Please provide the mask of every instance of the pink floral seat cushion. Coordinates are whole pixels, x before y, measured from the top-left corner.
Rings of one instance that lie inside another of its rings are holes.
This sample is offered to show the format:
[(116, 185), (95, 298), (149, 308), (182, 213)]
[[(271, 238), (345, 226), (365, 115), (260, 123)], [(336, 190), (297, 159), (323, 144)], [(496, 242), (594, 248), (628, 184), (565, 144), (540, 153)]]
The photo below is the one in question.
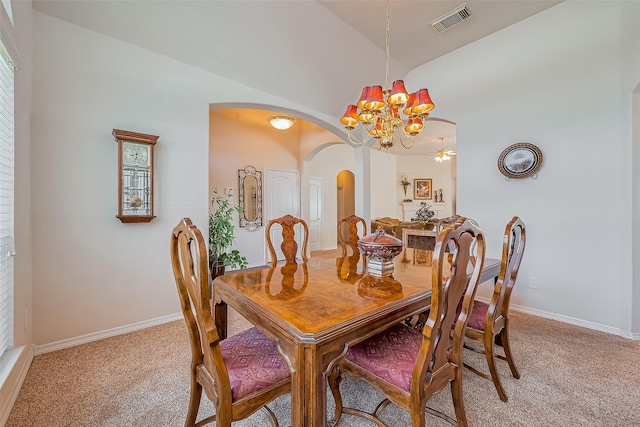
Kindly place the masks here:
[[(488, 304), (482, 302), (477, 300), (474, 300), (472, 311), (467, 324), (467, 328), (476, 329), (474, 330), (484, 331), (486, 315), (488, 308)], [(457, 308), (456, 315), (460, 315), (459, 314), (461, 310), (462, 301)]]
[(227, 338), (219, 343), (228, 372), (232, 391), (232, 400), (236, 401), (253, 393), (288, 379), (290, 375), (287, 364), (278, 352), (275, 343), (254, 327)]
[(409, 327), (403, 324), (398, 324), (354, 346), (348, 351), (346, 359), (368, 371), (387, 382), (409, 393), (413, 369), (423, 338), (422, 332)]
[(474, 300), (473, 307), (468, 323), (466, 327), (481, 331), (484, 331), (486, 315), (488, 308), (488, 304), (477, 300)]

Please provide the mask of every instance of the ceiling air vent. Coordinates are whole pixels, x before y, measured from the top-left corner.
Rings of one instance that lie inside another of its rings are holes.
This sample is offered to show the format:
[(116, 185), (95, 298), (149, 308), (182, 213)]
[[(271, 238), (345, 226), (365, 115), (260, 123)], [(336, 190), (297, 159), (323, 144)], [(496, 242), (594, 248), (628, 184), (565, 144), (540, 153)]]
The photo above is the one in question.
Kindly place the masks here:
[(447, 29), (452, 27), (465, 20), (469, 19), (471, 15), (466, 2), (456, 8), (434, 20), (430, 22), (430, 23), (437, 33), (441, 33)]

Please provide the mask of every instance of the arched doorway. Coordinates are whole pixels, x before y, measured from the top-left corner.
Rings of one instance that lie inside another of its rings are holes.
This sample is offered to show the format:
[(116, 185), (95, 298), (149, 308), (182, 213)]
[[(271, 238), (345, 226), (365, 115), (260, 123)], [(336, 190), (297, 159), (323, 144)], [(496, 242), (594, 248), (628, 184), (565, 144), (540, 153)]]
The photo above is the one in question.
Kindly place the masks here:
[[(336, 221), (339, 221), (340, 219), (350, 215), (355, 214), (355, 176), (353, 172), (347, 170), (343, 170), (338, 173), (336, 178), (337, 196), (337, 216)], [(348, 238), (348, 230), (341, 230), (342, 233), (347, 233), (342, 235), (346, 241)]]

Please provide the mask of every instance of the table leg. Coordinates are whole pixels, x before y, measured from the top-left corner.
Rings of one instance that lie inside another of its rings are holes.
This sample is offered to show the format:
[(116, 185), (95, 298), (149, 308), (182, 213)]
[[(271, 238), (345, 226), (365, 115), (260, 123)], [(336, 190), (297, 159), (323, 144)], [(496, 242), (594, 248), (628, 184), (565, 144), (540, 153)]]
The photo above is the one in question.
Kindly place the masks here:
[(294, 364), (296, 371), (292, 376), (292, 389), (291, 394), (292, 416), (292, 426), (319, 427), (325, 427), (326, 423), (326, 382), (323, 372), (324, 370), (322, 358), (318, 353), (317, 346), (312, 344), (303, 344), (298, 346)]
[(347, 348), (343, 344), (335, 343), (328, 348), (324, 347), (320, 348), (317, 344), (310, 343), (296, 344), (294, 352), (295, 356), (290, 358), (295, 371), (292, 375), (291, 405), (292, 409), (292, 426), (317, 427), (325, 427), (327, 423), (327, 378), (324, 374), (330, 365), (332, 366), (336, 359), (345, 355)]

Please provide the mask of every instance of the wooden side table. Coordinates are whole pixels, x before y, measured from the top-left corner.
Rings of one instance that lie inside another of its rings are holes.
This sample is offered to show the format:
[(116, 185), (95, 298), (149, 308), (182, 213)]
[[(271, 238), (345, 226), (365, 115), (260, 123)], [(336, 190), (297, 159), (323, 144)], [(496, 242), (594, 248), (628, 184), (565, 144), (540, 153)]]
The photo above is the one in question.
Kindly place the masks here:
[(406, 228), (402, 230), (402, 237), (403, 247), (406, 248), (408, 243), (408, 236), (412, 235), (413, 236), (423, 236), (432, 237), (435, 243), (435, 238), (437, 234), (435, 230), (413, 229)]

